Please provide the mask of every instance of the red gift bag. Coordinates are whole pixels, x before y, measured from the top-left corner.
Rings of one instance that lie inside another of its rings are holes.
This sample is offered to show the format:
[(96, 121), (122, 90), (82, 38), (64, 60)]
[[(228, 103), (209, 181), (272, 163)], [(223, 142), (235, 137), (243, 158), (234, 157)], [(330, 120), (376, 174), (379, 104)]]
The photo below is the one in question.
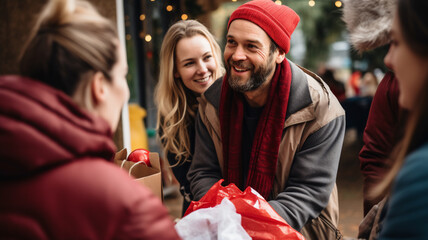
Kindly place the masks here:
[(233, 203), (236, 208), (236, 212), (240, 214), (242, 218), (241, 224), (248, 234), (254, 239), (270, 239), (304, 240), (304, 238), (299, 232), (295, 230), (281, 217), (276, 212), (268, 203), (267, 201), (254, 190), (249, 187), (243, 192), (233, 184), (224, 187), (220, 184), (225, 180), (222, 179), (212, 186), (208, 192), (198, 202), (192, 201), (184, 216), (185, 216), (198, 209), (213, 207), (219, 205), (223, 198), (228, 198)]

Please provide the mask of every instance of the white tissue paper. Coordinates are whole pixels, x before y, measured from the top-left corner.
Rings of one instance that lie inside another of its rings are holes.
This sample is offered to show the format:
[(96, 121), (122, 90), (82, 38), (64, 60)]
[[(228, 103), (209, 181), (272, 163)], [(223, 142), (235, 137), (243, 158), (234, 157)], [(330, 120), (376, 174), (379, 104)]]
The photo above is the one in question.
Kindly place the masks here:
[(236, 209), (232, 202), (225, 197), (220, 204), (212, 208), (199, 209), (191, 213), (183, 218), (175, 225), (175, 229), (183, 240), (237, 240), (250, 240), (251, 238), (241, 225), (241, 214), (236, 213)]

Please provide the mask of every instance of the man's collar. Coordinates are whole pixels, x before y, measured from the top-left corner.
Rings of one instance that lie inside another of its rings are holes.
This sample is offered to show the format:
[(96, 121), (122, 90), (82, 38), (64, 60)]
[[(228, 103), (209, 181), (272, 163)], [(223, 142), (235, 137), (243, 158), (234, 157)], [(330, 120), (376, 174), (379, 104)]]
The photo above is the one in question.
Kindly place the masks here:
[(292, 114), (306, 107), (312, 103), (312, 99), (310, 95), (308, 84), (305, 73), (295, 64), (288, 59), (291, 68), (292, 74), (292, 79), (291, 83), (289, 100), (287, 109), (286, 118)]

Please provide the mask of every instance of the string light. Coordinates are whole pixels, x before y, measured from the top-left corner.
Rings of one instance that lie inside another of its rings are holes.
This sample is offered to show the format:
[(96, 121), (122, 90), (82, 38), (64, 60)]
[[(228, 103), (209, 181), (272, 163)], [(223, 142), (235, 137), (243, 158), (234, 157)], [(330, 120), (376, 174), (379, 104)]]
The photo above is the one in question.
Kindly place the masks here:
[(167, 11), (170, 12), (174, 9), (173, 8), (171, 5), (168, 5), (166, 8)]
[(236, 2), (238, 0), (232, 0), (232, 2)]
[(342, 2), (339, 0), (338, 0), (335, 2), (335, 6), (338, 8), (340, 8), (342, 6)]
[(140, 20), (143, 21), (144, 21), (146, 17), (145, 14), (141, 14), (140, 16)]
[(182, 14), (181, 17), (182, 20), (187, 20), (188, 19), (188, 15), (186, 14)]
[(126, 40), (131, 40), (131, 35), (130, 34), (126, 34)]
[(145, 41), (148, 42), (150, 42), (152, 39), (151, 35), (149, 34), (148, 33), (145, 37)]
[(310, 0), (308, 3), (310, 7), (316, 6), (315, 5), (315, 1), (314, 0)]
[(282, 2), (280, 0), (276, 0), (275, 3), (275, 4), (280, 5), (282, 5)]

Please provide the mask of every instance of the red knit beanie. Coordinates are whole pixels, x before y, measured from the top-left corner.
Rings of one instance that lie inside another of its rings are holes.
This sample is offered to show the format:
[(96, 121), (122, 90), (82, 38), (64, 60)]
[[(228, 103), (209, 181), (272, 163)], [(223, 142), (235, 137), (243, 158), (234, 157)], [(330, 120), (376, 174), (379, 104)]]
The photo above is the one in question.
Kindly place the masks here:
[(277, 5), (271, 0), (253, 0), (242, 5), (233, 12), (228, 23), (228, 30), (232, 20), (241, 19), (250, 21), (262, 28), (285, 53), (288, 53), (290, 46), (290, 38), (300, 19), (298, 15), (290, 8), (284, 5)]

